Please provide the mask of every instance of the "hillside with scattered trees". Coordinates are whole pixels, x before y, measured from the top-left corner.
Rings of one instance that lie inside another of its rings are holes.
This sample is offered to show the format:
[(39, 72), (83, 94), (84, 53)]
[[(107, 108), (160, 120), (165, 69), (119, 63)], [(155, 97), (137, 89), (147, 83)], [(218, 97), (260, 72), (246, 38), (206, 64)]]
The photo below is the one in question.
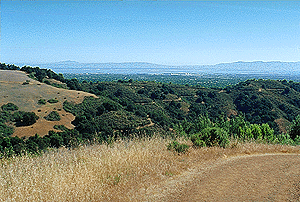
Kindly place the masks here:
[[(20, 153), (26, 149), (31, 152), (39, 152), (51, 147), (65, 146), (70, 147), (82, 144), (96, 142), (111, 142), (118, 138), (143, 137), (158, 134), (165, 136), (184, 136), (192, 139), (194, 145), (201, 146), (210, 146), (217, 145), (225, 147), (231, 137), (243, 139), (258, 139), (268, 142), (290, 144), (299, 144), (300, 110), (300, 83), (283, 80), (272, 80), (252, 79), (224, 88), (206, 88), (199, 86), (182, 85), (171, 83), (164, 83), (152, 81), (135, 81), (131, 79), (105, 82), (94, 81), (90, 82), (84, 80), (80, 82), (76, 79), (65, 79), (62, 74), (57, 74), (50, 70), (26, 66), (20, 68), (16, 66), (2, 63), (1, 70), (19, 70), (27, 73), (30, 78), (49, 85), (66, 90), (82, 91), (96, 95), (92, 97), (86, 96), (81, 103), (65, 100), (61, 103), (64, 111), (73, 114), (75, 120), (71, 122), (75, 128), (68, 128), (62, 125), (56, 125), (45, 137), (35, 133), (26, 138), (12, 137), (16, 126), (34, 125), (35, 121), (39, 119), (45, 119), (50, 122), (59, 121), (62, 116), (55, 110), (47, 115), (37, 115), (33, 112), (20, 112), (16, 103), (8, 103), (1, 106), (0, 148), (1, 152), (10, 155), (14, 153)], [(57, 99), (36, 99), (36, 105), (41, 108), (47, 103), (57, 103)], [(180, 147), (175, 143), (170, 145), (170, 149)]]

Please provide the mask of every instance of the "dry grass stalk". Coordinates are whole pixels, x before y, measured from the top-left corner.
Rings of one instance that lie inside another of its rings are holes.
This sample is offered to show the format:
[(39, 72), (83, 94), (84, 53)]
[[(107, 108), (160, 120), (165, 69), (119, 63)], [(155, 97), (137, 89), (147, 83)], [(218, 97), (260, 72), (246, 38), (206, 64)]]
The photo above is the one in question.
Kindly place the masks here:
[[(119, 141), (111, 147), (106, 145), (96, 145), (81, 147), (73, 150), (69, 150), (64, 148), (48, 152), (41, 156), (24, 156), (0, 160), (0, 201), (129, 201), (127, 200), (139, 201), (143, 196), (147, 189), (165, 181), (171, 178), (175, 178), (188, 169), (191, 169), (203, 162), (231, 156), (260, 153), (275, 153), (279, 152), (300, 153), (299, 147), (259, 144), (252, 142), (247, 143), (231, 142), (231, 148), (224, 149), (216, 147), (212, 148), (190, 148), (188, 154), (177, 155), (167, 150), (166, 145), (172, 140), (156, 137), (142, 140), (138, 139), (127, 141)], [(184, 140), (180, 141), (191, 145), (191, 143)]]

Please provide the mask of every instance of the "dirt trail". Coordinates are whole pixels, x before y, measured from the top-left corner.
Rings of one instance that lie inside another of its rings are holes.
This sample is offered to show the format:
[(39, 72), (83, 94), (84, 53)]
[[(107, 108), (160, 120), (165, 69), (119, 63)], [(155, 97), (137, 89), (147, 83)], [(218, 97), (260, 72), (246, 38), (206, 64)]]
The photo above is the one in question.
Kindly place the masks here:
[(263, 155), (251, 155), (220, 159), (200, 166), (195, 169), (188, 171), (179, 177), (170, 180), (155, 187), (149, 188), (145, 194), (145, 201), (300, 201), (300, 154), (265, 154)]

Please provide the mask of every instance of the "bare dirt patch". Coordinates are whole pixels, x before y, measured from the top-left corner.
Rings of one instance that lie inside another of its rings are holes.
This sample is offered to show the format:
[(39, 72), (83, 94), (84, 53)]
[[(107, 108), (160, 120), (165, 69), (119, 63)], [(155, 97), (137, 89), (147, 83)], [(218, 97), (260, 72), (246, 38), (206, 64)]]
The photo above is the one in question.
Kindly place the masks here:
[(300, 154), (265, 154), (260, 155), (239, 156), (230, 158), (224, 158), (200, 165), (196, 168), (183, 174), (180, 178), (169, 181), (162, 186), (147, 192), (147, 201), (300, 201), (299, 185), (300, 179)]

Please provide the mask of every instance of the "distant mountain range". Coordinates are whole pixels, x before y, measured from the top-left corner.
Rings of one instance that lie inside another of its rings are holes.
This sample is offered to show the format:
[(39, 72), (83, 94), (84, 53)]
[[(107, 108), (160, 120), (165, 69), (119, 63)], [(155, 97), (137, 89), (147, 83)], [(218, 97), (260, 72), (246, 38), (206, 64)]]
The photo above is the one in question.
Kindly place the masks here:
[[(101, 73), (124, 74), (153, 74), (176, 73), (203, 74), (266, 74), (289, 75), (300, 75), (300, 62), (264, 62), (260, 61), (250, 62), (244, 62), (222, 63), (214, 65), (186, 65), (180, 66), (162, 65), (149, 63), (139, 62), (117, 63), (81, 63), (73, 61), (64, 61), (62, 62), (51, 63), (35, 64), (26, 64), (32, 66), (38, 66), (41, 68), (45, 68), (50, 69), (58, 73)], [(24, 64), (18, 64), (19, 66), (23, 66)]]

